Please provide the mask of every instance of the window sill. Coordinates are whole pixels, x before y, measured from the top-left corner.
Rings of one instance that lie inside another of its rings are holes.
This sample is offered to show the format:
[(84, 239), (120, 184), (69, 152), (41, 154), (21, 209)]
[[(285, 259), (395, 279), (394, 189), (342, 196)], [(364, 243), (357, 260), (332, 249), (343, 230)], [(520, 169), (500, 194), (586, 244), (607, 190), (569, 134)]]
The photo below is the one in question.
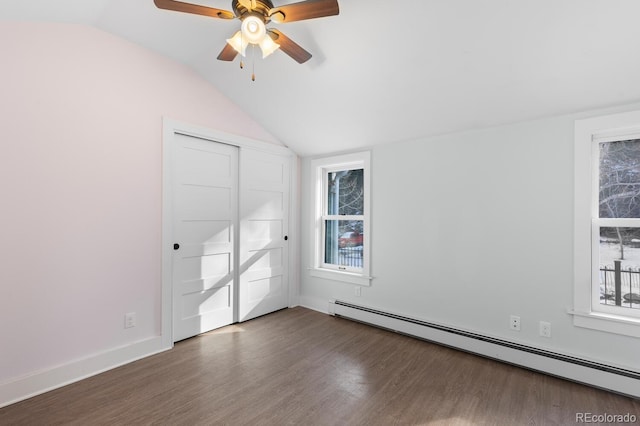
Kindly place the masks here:
[(337, 281), (340, 281), (352, 284), (363, 286), (370, 286), (371, 284), (372, 277), (365, 276), (360, 274), (347, 272), (324, 269), (316, 268), (310, 268), (309, 271), (311, 276)]
[(581, 312), (569, 310), (568, 313), (574, 316), (574, 325), (580, 327), (598, 330), (612, 333), (634, 337), (640, 337), (640, 319), (603, 313), (589, 312)]

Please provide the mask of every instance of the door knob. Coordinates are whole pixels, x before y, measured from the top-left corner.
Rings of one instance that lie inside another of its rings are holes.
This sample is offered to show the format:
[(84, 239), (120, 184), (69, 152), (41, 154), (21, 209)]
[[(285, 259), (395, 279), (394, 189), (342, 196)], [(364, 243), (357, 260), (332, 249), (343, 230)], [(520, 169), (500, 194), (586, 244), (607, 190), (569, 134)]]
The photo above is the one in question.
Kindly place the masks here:
[(176, 243), (173, 245), (173, 249), (176, 250), (178, 250), (180, 247), (180, 245)]
[(286, 241), (288, 240), (288, 236), (285, 235), (284, 238), (285, 242)]

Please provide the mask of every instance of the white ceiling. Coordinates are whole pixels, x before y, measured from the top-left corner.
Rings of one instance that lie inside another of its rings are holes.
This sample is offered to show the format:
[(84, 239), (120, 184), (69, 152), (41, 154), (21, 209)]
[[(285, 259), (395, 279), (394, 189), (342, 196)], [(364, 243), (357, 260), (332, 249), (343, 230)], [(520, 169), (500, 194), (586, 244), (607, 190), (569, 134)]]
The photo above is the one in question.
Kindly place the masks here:
[[(541, 117), (640, 101), (640, 49), (639, 0), (402, 0), (339, 0), (341, 15), (275, 26), (314, 55), (310, 62), (300, 65), (280, 51), (264, 60), (258, 55), (255, 61), (256, 82), (250, 80), (251, 59), (246, 59), (247, 67), (240, 71), (238, 64), (215, 60), (225, 41), (240, 27), (237, 20), (228, 21), (157, 9), (151, 0), (4, 0), (0, 6), (0, 19), (22, 19), (86, 23), (142, 45), (192, 67), (284, 143), (302, 155), (313, 155), (527, 120)], [(197, 0), (201, 4), (231, 10), (231, 0)], [(276, 6), (296, 1), (272, 1)]]

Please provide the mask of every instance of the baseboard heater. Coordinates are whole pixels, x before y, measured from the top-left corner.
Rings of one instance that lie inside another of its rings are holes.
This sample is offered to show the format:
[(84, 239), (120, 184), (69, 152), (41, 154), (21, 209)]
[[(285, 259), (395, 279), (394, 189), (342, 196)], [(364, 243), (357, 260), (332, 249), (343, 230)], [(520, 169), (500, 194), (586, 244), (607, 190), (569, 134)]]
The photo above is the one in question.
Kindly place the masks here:
[(329, 303), (329, 314), (357, 321), (472, 353), (541, 372), (612, 391), (636, 398), (640, 398), (640, 372), (622, 368), (513, 342), (455, 328), (383, 311), (342, 301), (337, 300)]

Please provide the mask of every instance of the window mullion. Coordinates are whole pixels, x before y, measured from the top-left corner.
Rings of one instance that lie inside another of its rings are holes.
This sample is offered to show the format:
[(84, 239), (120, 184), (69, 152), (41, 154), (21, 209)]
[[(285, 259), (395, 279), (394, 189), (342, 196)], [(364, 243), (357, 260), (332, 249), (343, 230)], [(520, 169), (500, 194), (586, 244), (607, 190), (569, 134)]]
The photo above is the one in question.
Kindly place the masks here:
[(594, 224), (595, 224), (601, 227), (640, 227), (640, 218), (597, 218), (593, 219)]
[(322, 218), (324, 220), (329, 220), (348, 221), (364, 221), (364, 215), (323, 215)]

